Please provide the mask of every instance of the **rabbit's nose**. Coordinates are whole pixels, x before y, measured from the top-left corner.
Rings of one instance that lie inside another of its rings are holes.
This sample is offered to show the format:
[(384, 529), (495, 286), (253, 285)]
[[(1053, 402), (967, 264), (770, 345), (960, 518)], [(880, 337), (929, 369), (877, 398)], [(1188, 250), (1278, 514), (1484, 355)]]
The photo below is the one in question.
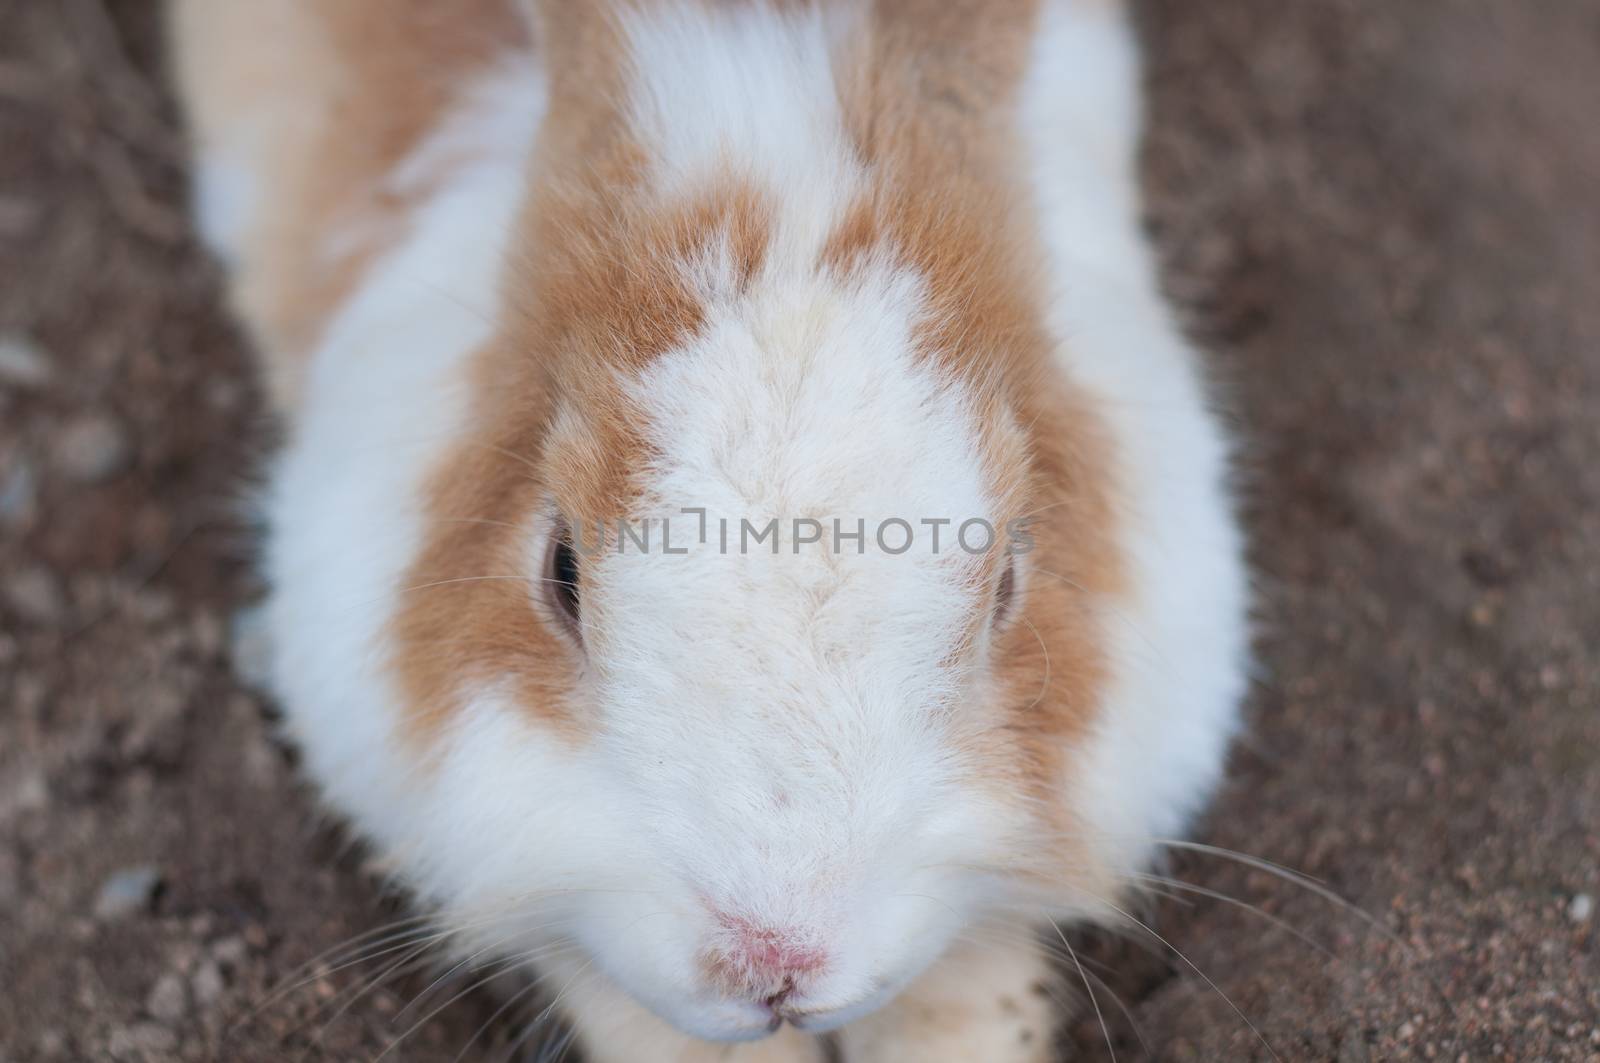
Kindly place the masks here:
[(802, 929), (773, 926), (749, 919), (717, 913), (719, 931), (716, 944), (706, 953), (706, 969), (713, 983), (728, 995), (756, 1000), (776, 1009), (797, 992), (803, 982), (826, 966), (828, 953), (811, 934)]

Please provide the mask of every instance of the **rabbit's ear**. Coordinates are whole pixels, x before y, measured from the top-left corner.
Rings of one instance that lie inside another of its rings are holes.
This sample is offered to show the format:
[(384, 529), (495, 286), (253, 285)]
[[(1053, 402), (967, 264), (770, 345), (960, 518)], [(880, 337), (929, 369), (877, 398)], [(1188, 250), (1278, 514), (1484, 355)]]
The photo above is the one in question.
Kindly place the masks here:
[(619, 18), (628, 8), (640, 6), (627, 0), (515, 0), (532, 27), (540, 55), (551, 77), (552, 89), (556, 92), (590, 93), (615, 85), (621, 71), (622, 42)]

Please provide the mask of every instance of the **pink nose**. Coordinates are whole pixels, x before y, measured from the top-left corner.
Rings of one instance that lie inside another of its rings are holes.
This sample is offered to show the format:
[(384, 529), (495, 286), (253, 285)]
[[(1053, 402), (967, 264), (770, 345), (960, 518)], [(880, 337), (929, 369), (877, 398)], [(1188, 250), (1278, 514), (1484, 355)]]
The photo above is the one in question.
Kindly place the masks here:
[(708, 951), (707, 969), (714, 983), (729, 994), (760, 1000), (776, 1006), (796, 990), (798, 980), (821, 969), (827, 962), (826, 951), (802, 931), (768, 926), (745, 918), (718, 913), (717, 920), (725, 932), (717, 946)]

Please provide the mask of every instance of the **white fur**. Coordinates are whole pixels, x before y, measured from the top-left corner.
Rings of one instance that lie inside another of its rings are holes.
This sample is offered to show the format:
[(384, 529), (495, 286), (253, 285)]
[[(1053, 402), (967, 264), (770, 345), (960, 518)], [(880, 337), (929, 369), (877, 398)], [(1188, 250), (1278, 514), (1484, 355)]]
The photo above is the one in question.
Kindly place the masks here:
[(1016, 927), (1002, 927), (988, 935), (974, 932), (904, 994), (899, 1004), (866, 1017), (841, 1031), (838, 1039), (848, 1063), (900, 1063), (926, 1060), (941, 1063), (1043, 1063), (1057, 1059), (1051, 1034), (1060, 1017), (1055, 1014), (1059, 994), (1046, 990), (1054, 980), (1049, 958), (1040, 951), (1027, 949)]
[(844, 27), (818, 7), (779, 13), (762, 4), (718, 7), (696, 3), (670, 2), (642, 6), (621, 16), (631, 59), (629, 101), (635, 129), (649, 147), (655, 187), (665, 195), (730, 171), (747, 175), (784, 194), (792, 217), (807, 215), (826, 225), (833, 205), (853, 188), (859, 177), (844, 134), (833, 76), (832, 45)]
[[(288, 714), (288, 726), (305, 751), (309, 769), (334, 802), (386, 847), (410, 847), (416, 840), (408, 827), (419, 810), (413, 768), (394, 737), (397, 701), (386, 674), (388, 647), (383, 628), (396, 611), (401, 579), (419, 546), (422, 481), (461, 427), (463, 363), (488, 336), (500, 271), (499, 252), (521, 199), (523, 165), (543, 108), (543, 84), (527, 67), (509, 67), (465, 100), (445, 137), (464, 149), (451, 153), (439, 192), (416, 213), (409, 236), (377, 266), (332, 323), (310, 366), (305, 401), (278, 467), (267, 509), (272, 529), (266, 565), (274, 590), (267, 614), (275, 645), (274, 683)], [(420, 154), (438, 156), (431, 141)]]
[(1148, 859), (1153, 843), (1181, 833), (1216, 784), (1244, 688), (1248, 648), (1247, 591), (1241, 540), (1227, 487), (1228, 456), (1216, 418), (1209, 412), (1198, 363), (1159, 294), (1154, 260), (1142, 235), (1134, 160), (1140, 132), (1137, 48), (1119, 4), (1056, 0), (1045, 7), (1021, 104), (1022, 127), (1030, 148), (1031, 176), (1051, 271), (1049, 324), (1057, 337), (1063, 369), (1096, 399), (1095, 407), (1113, 429), (1122, 524), (1118, 536), (1132, 563), (1132, 592), (1103, 611), (1113, 650), (1114, 680), (1094, 738), (1069, 767), (1082, 823), (1090, 824), (1108, 867), (1137, 871)]
[(202, 156), (194, 178), (194, 209), (200, 233), (207, 246), (229, 265), (237, 264), (259, 194), (253, 170), (221, 148), (216, 148)]

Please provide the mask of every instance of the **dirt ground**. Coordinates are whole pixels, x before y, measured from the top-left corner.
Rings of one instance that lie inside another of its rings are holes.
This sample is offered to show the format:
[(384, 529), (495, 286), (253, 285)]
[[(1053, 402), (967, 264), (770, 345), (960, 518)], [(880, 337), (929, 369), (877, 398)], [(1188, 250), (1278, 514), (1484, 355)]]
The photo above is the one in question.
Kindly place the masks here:
[[(1151, 909), (1171, 948), (1085, 934), (1116, 1059), (1201, 1060), (1291, 1060), (1600, 1060), (1600, 287), (1600, 2), (1581, 0), (1151, 0), (1140, 5), (1152, 64), (1151, 207), (1173, 289), (1215, 360), (1237, 413), (1262, 597), (1261, 669), (1245, 740), (1202, 840), (1299, 869), (1371, 915), (1381, 930), (1309, 890), (1219, 856), (1185, 853), (1171, 868), (1195, 890)], [(197, 250), (183, 215), (182, 143), (163, 84), (152, 0), (0, 0), (0, 1060), (370, 1060), (455, 990), (406, 1009), (427, 979), (399, 978), (351, 1000), (383, 962), (352, 966), (272, 999), (305, 960), (404, 914), (316, 814), (273, 730), (272, 708), (246, 685), (254, 647), (232, 618), (261, 591), (250, 570), (249, 486), (272, 437), (238, 337), (218, 308), (217, 272)], [(495, 1007), (479, 993), (445, 1007), (385, 1058), (451, 1061)], [(1109, 1061), (1107, 1038), (1087, 1012), (1069, 1031), (1069, 1058)], [(465, 1055), (490, 1060), (515, 1032), (500, 1024)]]

